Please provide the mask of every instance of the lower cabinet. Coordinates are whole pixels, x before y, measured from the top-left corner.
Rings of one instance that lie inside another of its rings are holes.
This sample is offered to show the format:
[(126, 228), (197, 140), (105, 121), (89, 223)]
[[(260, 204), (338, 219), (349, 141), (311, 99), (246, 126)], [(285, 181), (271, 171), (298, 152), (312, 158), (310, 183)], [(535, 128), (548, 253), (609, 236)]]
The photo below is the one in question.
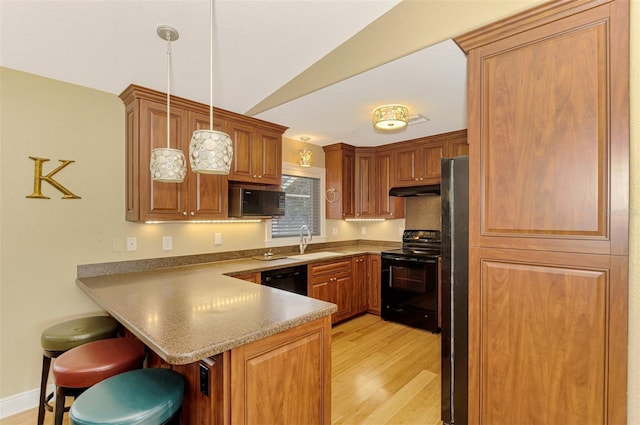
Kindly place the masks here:
[(368, 311), (368, 280), (369, 276), (368, 265), (368, 261), (369, 255), (360, 255), (352, 258), (353, 284), (352, 298), (353, 308), (353, 314), (359, 314)]
[[(325, 317), (289, 330), (242, 346), (231, 350), (231, 423), (235, 425), (254, 424), (327, 425), (331, 423), (331, 381), (330, 368), (331, 354), (330, 350), (331, 326), (329, 315)], [(195, 424), (200, 422), (185, 422)]]
[(337, 304), (338, 309), (333, 315), (332, 323), (339, 322), (353, 315), (353, 302), (352, 304), (353, 282), (352, 263), (351, 258), (341, 260), (308, 264), (308, 293), (310, 297)]
[(338, 310), (333, 316), (333, 323), (340, 322), (362, 313), (367, 312), (379, 315), (381, 310), (380, 291), (380, 279), (381, 259), (379, 254), (364, 254), (341, 260), (334, 260), (309, 264), (308, 269), (308, 293), (310, 297), (334, 303), (338, 306)]
[(232, 276), (232, 277), (250, 282), (259, 284), (260, 282), (261, 284), (261, 276), (260, 272), (256, 272), (254, 273), (250, 273)]
[(367, 288), (368, 302), (367, 311), (372, 314), (381, 315), (381, 256), (372, 254), (368, 256), (367, 270), (368, 274), (368, 283)]
[[(200, 361), (184, 365), (170, 365), (152, 350), (148, 350), (146, 367), (170, 368), (180, 373), (185, 379), (185, 390), (179, 423), (198, 425), (225, 425), (270, 424), (293, 425), (303, 424), (316, 425), (329, 425), (331, 421), (331, 319), (329, 315), (313, 321), (232, 349)], [(136, 338), (133, 334), (125, 330), (125, 337)]]

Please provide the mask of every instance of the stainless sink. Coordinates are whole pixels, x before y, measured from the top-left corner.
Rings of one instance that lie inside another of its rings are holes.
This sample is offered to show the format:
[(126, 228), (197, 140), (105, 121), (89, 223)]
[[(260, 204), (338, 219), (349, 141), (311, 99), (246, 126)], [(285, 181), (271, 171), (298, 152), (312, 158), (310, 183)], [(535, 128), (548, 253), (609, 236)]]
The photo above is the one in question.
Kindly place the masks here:
[(310, 260), (319, 259), (338, 256), (342, 256), (346, 254), (337, 252), (325, 251), (321, 251), (319, 252), (315, 252), (291, 256), (289, 257), (293, 259)]

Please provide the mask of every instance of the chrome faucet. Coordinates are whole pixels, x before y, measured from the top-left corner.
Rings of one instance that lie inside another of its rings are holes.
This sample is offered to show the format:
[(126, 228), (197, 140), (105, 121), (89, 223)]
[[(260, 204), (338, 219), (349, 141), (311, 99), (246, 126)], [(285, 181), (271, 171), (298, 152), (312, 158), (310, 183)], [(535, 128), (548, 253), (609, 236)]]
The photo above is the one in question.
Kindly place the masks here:
[[(307, 225), (302, 225), (300, 229), (300, 242), (299, 246), (300, 250), (300, 254), (304, 254), (304, 252), (308, 244), (308, 241), (312, 240), (312, 235)], [(306, 230), (306, 235), (302, 235), (304, 230)]]

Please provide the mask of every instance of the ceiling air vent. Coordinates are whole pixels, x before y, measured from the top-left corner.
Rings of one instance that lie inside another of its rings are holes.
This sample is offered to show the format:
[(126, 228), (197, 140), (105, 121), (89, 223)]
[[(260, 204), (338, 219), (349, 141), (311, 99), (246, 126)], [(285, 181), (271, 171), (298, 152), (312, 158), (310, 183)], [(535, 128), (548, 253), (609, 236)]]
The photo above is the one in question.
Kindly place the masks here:
[(410, 115), (408, 119), (408, 126), (409, 126), (422, 123), (429, 121), (429, 118), (426, 117), (419, 114), (413, 114), (415, 115)]

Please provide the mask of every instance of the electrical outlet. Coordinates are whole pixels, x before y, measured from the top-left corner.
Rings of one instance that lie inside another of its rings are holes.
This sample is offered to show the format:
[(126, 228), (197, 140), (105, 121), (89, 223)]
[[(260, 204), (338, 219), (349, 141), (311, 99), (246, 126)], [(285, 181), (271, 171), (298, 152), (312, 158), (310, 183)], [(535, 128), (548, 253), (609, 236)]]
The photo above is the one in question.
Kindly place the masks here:
[(214, 236), (214, 243), (217, 247), (218, 246), (222, 244), (222, 234), (220, 233), (215, 233)]
[(170, 236), (166, 236), (162, 237), (162, 248), (164, 251), (168, 251), (172, 250), (172, 237)]
[(367, 230), (366, 227), (367, 226), (361, 226), (361, 235), (366, 235)]
[(126, 247), (127, 251), (136, 251), (137, 249), (137, 241), (136, 237), (127, 237), (126, 240)]
[(336, 227), (332, 227), (331, 231), (333, 236), (339, 235), (338, 234), (338, 228)]

